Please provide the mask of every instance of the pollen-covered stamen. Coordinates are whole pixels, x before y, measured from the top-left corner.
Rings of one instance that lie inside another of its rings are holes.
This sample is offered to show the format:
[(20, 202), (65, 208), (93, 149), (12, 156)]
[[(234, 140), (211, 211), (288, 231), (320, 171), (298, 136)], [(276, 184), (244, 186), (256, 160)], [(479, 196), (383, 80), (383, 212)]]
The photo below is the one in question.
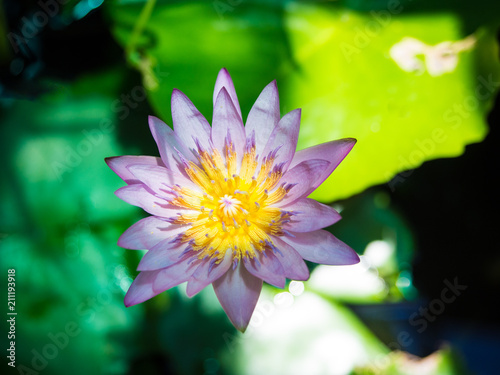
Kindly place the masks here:
[(236, 154), (235, 147), (232, 141), (231, 136), (229, 129), (228, 129), (226, 138), (225, 140), (224, 149), (226, 160), (227, 173), (228, 177), (236, 173), (237, 165), (237, 156)]
[(258, 159), (256, 155), (255, 133), (253, 130), (251, 138), (247, 138), (247, 141), (241, 165), (240, 174), (242, 179), (246, 180), (255, 179), (254, 176), (256, 169), (258, 165)]
[(257, 160), (254, 135), (247, 142), (243, 155), (238, 155), (229, 133), (226, 137), (222, 154), (210, 145), (210, 150), (204, 149), (197, 141), (198, 155), (198, 163), (188, 162), (184, 163), (186, 173), (200, 189), (186, 189), (179, 186), (171, 187), (174, 198), (172, 203), (183, 208), (188, 208), (189, 212), (184, 211), (171, 222), (178, 224), (191, 224), (190, 228), (186, 230), (179, 242), (190, 244), (190, 256), (199, 259), (209, 259), (212, 265), (220, 263), (228, 251), (232, 254), (234, 264), (242, 260), (255, 259), (258, 253), (277, 252), (272, 240), (272, 236), (282, 236), (286, 234), (282, 226), (290, 221), (292, 213), (273, 206), (286, 195), (291, 186), (281, 182), (287, 162), (274, 163), (280, 147), (276, 148), (267, 154), (259, 164)]

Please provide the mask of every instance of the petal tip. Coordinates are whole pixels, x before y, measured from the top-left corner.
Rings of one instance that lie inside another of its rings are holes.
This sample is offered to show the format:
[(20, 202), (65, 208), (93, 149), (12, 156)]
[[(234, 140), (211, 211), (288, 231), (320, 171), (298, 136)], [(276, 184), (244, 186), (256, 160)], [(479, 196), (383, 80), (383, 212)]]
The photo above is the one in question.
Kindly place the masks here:
[(126, 231), (118, 238), (117, 243), (117, 245), (122, 248), (127, 249), (135, 250), (135, 246), (131, 246), (131, 239), (129, 235), (128, 236), (127, 231)]
[(153, 129), (160, 125), (162, 126), (164, 125), (168, 127), (168, 125), (163, 121), (159, 118), (155, 116), (151, 115), (149, 115), (148, 118), (148, 122), (151, 129), (153, 132)]
[(199, 288), (193, 287), (193, 283), (189, 282), (189, 279), (188, 281), (185, 293), (189, 297), (187, 298), (191, 298), (197, 294), (197, 293), (202, 290), (196, 290)]
[(138, 300), (132, 297), (132, 295), (131, 290), (130, 287), (124, 298), (124, 304), (127, 308), (135, 305), (141, 302), (136, 301)]
[(333, 265), (346, 266), (358, 264), (360, 262), (360, 258), (356, 251), (346, 244), (340, 241), (343, 246), (343, 250), (341, 255), (337, 264), (331, 264)]
[(226, 87), (226, 85), (234, 86), (231, 76), (227, 69), (224, 66), (219, 72), (217, 77), (216, 82), (220, 82), (222, 87)]
[(221, 96), (221, 95), (226, 96), (227, 96), (228, 99), (231, 100), (230, 96), (228, 92), (228, 91), (224, 85), (219, 91), (217, 94), (215, 105), (220, 100)]
[(105, 162), (109, 167), (110, 163), (112, 163), (113, 159), (117, 158), (115, 157), (105, 157), (104, 160)]
[(228, 69), (226, 67), (222, 67), (224, 68), (221, 68), (218, 74), (218, 76), (225, 75), (229, 76), (230, 79), (230, 75)]
[(310, 273), (308, 269), (307, 268), (307, 272), (305, 272), (301, 275), (297, 275), (293, 280), (298, 281), (307, 281), (310, 277)]
[(173, 88), (171, 97), (171, 101), (174, 102), (178, 97), (182, 97), (186, 95), (180, 90), (176, 88)]
[(349, 143), (352, 143), (353, 145), (357, 143), (357, 139), (355, 138), (350, 137), (348, 138), (344, 138), (345, 141)]
[(340, 140), (343, 144), (345, 148), (346, 151), (347, 149), (347, 153), (349, 153), (357, 142), (357, 140), (358, 139), (349, 137), (347, 138), (340, 139)]
[(233, 318), (228, 314), (227, 313), (227, 317), (228, 317), (230, 321), (237, 330), (242, 333), (245, 333), (249, 325), (251, 318), (251, 316), (244, 319), (241, 319), (241, 317), (235, 319)]
[(122, 236), (120, 236), (117, 242), (117, 246), (124, 248), (122, 239), (123, 233)]
[(246, 326), (240, 327), (236, 327), (237, 330), (243, 334), (244, 334), (248, 326), (248, 323)]
[(119, 170), (119, 162), (122, 157), (123, 159), (123, 156), (115, 156), (111, 157), (108, 157), (104, 158), (104, 160), (108, 167), (116, 173), (118, 174), (117, 171), (118, 168)]
[(122, 194), (123, 194), (122, 188), (117, 189), (114, 193), (115, 195), (116, 196), (121, 199), (122, 198)]
[(350, 263), (346, 263), (346, 265), (354, 265), (359, 263), (360, 261), (359, 255), (353, 250), (352, 253), (352, 259), (349, 260)]
[(147, 258), (143, 257), (137, 266), (136, 270), (140, 272), (144, 272), (144, 271), (148, 272), (155, 271), (161, 268), (157, 267), (155, 267), (154, 263), (152, 264)]

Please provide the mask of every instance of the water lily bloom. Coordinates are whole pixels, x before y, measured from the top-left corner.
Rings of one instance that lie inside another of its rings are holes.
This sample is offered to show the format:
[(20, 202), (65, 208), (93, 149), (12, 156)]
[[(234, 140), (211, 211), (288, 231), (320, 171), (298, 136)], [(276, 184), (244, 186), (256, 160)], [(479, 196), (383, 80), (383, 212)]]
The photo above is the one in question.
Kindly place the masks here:
[(106, 162), (128, 185), (116, 190), (116, 195), (127, 203), (140, 207), (152, 215), (141, 220), (125, 231), (118, 241), (118, 245), (130, 249), (148, 249), (137, 268), (140, 272), (125, 296), (125, 306), (135, 305), (183, 282), (187, 282), (187, 294), (191, 297), (211, 283), (223, 308), (236, 328), (242, 331), (247, 327), (261, 290), (263, 281), (280, 288), (285, 286), (286, 279), (308, 280), (309, 272), (304, 260), (331, 265), (347, 265), (359, 262), (358, 256), (352, 249), (328, 232), (321, 229), (338, 221), (341, 217), (333, 208), (307, 198), (334, 170), (354, 146), (356, 140), (348, 138), (322, 144), (296, 152), (301, 112), (298, 108), (280, 118), (278, 89), (275, 80), (266, 86), (252, 107), (244, 127), (239, 104), (231, 77), (225, 68), (217, 76), (213, 98), (214, 106), (212, 127), (182, 91), (174, 89), (171, 101), (173, 129), (157, 118), (149, 117), (149, 125), (162, 157), (142, 156), (124, 156), (107, 158)]

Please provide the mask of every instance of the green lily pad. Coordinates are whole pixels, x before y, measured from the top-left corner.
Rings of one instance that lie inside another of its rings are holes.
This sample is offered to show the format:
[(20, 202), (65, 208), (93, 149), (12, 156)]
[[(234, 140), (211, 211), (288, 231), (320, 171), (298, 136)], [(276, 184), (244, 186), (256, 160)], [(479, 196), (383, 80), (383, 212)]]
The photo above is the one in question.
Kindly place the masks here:
[[(386, 182), (399, 172), (417, 167), (428, 159), (459, 156), (467, 144), (481, 141), (487, 133), (485, 116), (500, 83), (500, 68), (495, 53), (497, 47), (492, 33), (483, 28), (470, 36), (462, 34), (462, 21), (451, 13), (404, 15), (393, 14), (386, 10), (382, 13), (360, 13), (349, 10), (325, 6), (296, 5), (289, 8), (286, 17), (286, 27), (297, 68), (288, 77), (284, 92), (285, 102), (291, 107), (303, 107), (303, 115), (298, 147), (303, 148), (342, 137), (355, 137), (358, 142), (351, 153), (329, 179), (312, 196), (318, 200), (329, 201), (350, 196), (372, 185)], [(395, 189), (401, 181), (397, 179), (389, 185)], [(435, 46), (446, 41), (454, 42), (450, 45)]]

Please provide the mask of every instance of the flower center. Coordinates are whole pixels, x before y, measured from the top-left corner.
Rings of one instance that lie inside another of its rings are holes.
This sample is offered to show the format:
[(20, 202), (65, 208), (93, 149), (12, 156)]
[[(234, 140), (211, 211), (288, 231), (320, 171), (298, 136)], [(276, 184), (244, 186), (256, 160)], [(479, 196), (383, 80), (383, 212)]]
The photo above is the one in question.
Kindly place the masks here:
[(199, 165), (187, 161), (184, 169), (192, 181), (199, 187), (199, 191), (194, 189), (176, 186), (172, 188), (177, 196), (169, 202), (179, 207), (191, 209), (189, 214), (181, 214), (171, 222), (178, 224), (188, 224), (192, 226), (179, 237), (179, 243), (189, 243), (186, 253), (201, 259), (208, 256), (218, 263), (228, 251), (232, 252), (234, 264), (242, 258), (254, 258), (259, 252), (278, 251), (273, 244), (271, 236), (280, 236), (284, 234), (282, 226), (289, 221), (292, 213), (273, 206), (283, 198), (291, 187), (284, 184), (278, 185), (282, 176), (282, 165), (273, 166), (275, 152), (271, 154), (259, 164), (255, 155), (255, 146), (247, 147), (238, 169), (235, 152), (231, 144), (226, 149), (225, 161), (216, 149), (211, 153), (199, 149)]
[(231, 196), (232, 195), (225, 194), (223, 198), (219, 199), (219, 209), (222, 210), (222, 213), (225, 218), (228, 217), (233, 218), (238, 214), (238, 210), (241, 209), (241, 202), (237, 199)]

